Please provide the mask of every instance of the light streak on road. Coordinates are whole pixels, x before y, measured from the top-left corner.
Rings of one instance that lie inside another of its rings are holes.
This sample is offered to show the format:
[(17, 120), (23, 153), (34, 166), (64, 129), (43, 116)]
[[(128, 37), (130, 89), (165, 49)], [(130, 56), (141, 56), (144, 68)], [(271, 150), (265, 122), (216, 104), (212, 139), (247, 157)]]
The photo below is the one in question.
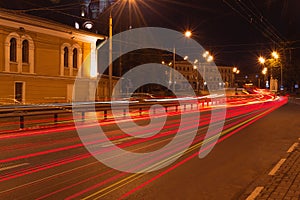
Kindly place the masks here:
[[(0, 180), (4, 185), (8, 182), (12, 182), (16, 179), (15, 187), (8, 189), (0, 189), (0, 196), (15, 193), (31, 187), (38, 187), (39, 185), (46, 184), (49, 180), (54, 181), (64, 176), (74, 174), (73, 178), (60, 185), (59, 189), (47, 190), (40, 194), (40, 190), (36, 190), (37, 194), (34, 198), (42, 199), (59, 196), (68, 191), (68, 195), (63, 198), (70, 199), (76, 198), (87, 199), (98, 199), (108, 195), (133, 182), (140, 179), (148, 179), (139, 185), (133, 184), (128, 191), (123, 194), (120, 198), (125, 198), (197, 156), (199, 148), (205, 143), (209, 144), (215, 136), (207, 140), (203, 141), (207, 127), (211, 123), (218, 123), (218, 119), (211, 121), (210, 116), (210, 108), (218, 105), (212, 105), (203, 110), (202, 108), (201, 119), (193, 119), (193, 112), (197, 112), (197, 109), (193, 110), (187, 110), (185, 113), (172, 111), (168, 115), (169, 119), (164, 128), (159, 134), (148, 138), (140, 139), (133, 138), (121, 133), (117, 130), (111, 130), (107, 133), (111, 141), (116, 142), (120, 148), (129, 149), (136, 151), (147, 151), (165, 144), (171, 141), (173, 137), (177, 132), (177, 126), (181, 123), (176, 117), (182, 114), (190, 116), (190, 123), (185, 123), (185, 134), (189, 134), (189, 130), (193, 128), (191, 125), (195, 120), (199, 122), (199, 129), (198, 134), (190, 147), (185, 153), (183, 159), (149, 178), (149, 174), (131, 174), (115, 171), (102, 166), (98, 173), (86, 177), (77, 175), (78, 171), (84, 169), (88, 170), (91, 165), (96, 165), (96, 162), (91, 162), (92, 156), (84, 150), (84, 148), (78, 137), (73, 135), (69, 138), (58, 136), (67, 132), (75, 131), (74, 126), (52, 128), (41, 130), (33, 130), (20, 133), (4, 135), (0, 136), (0, 142), (6, 145), (1, 145), (0, 150), (3, 151), (8, 150), (8, 155), (1, 155), (0, 164), (8, 165), (14, 162), (30, 164), (25, 166), (21, 169), (12, 169), (7, 172), (0, 175)], [(272, 96), (257, 96), (249, 98), (232, 100), (227, 102), (227, 120), (223, 130), (222, 135), (218, 142), (223, 141), (286, 103), (286, 99), (276, 99)], [(144, 157), (144, 165), (135, 165), (138, 161), (124, 165), (133, 166), (142, 171), (150, 163), (150, 167), (154, 168), (158, 165), (162, 165), (174, 156), (182, 151), (181, 144), (185, 142), (183, 136), (181, 141), (177, 144), (176, 148), (167, 150), (158, 158), (154, 158)], [(91, 136), (91, 144), (101, 147), (102, 143), (97, 138), (97, 134)], [(109, 127), (114, 125), (114, 120), (100, 121), (101, 125)], [(34, 146), (32, 139), (38, 140), (41, 137), (53, 138), (48, 141), (42, 141)], [(137, 123), (148, 119), (147, 111), (145, 114), (134, 119)], [(86, 122), (79, 128), (88, 129), (96, 125)], [(75, 164), (81, 166), (73, 168), (75, 169), (59, 172), (66, 167)], [(96, 153), (100, 154), (111, 149), (109, 147), (102, 147)], [(27, 178), (34, 174), (38, 177), (26, 183)], [(39, 159), (41, 163), (31, 164), (31, 161)], [(41, 174), (50, 172), (50, 175), (38, 178)], [(156, 131), (155, 127), (153, 130), (149, 130), (145, 133), (140, 132), (136, 134), (147, 134), (147, 132)], [(122, 123), (126, 123), (129, 118), (122, 119)], [(80, 188), (77, 192), (72, 190), (73, 187)], [(55, 160), (50, 159), (50, 155), (55, 157)], [(129, 131), (134, 131), (129, 127)], [(105, 175), (106, 179), (101, 177)], [(162, 161), (157, 163), (158, 160)]]

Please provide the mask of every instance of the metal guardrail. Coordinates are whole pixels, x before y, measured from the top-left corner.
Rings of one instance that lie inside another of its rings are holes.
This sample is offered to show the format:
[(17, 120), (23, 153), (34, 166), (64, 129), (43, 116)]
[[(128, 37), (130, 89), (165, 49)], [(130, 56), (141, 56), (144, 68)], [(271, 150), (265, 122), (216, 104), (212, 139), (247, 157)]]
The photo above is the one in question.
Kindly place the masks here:
[[(7, 118), (19, 118), (19, 128), (24, 130), (25, 126), (25, 117), (41, 116), (52, 115), (54, 124), (57, 124), (59, 121), (58, 115), (64, 114), (68, 114), (72, 113), (73, 109), (72, 104), (54, 104), (52, 105), (31, 105), (10, 107), (6, 107), (0, 108), (0, 119)], [(111, 109), (111, 104), (107, 103), (99, 103), (91, 104), (85, 103), (81, 104), (76, 105), (76, 112), (81, 112), (81, 120), (84, 121), (86, 120), (85, 115), (88, 112), (94, 111), (99, 112), (103, 112), (104, 119), (108, 119), (108, 113)], [(159, 104), (165, 107), (165, 111), (168, 112), (170, 107), (175, 107), (176, 113), (179, 109), (179, 105), (178, 101), (170, 101), (168, 102), (149, 102), (129, 103), (129, 108), (133, 110), (138, 110), (139, 114), (142, 115), (143, 111), (149, 110), (152, 105)], [(225, 102), (225, 97), (221, 98), (204, 98), (197, 100), (197, 108), (211, 105), (218, 104), (218, 102)], [(184, 105), (183, 112), (189, 104), (193, 110), (195, 100), (186, 100), (180, 103)], [(126, 110), (123, 104), (117, 104), (113, 107), (121, 110), (123, 110), (123, 115), (126, 116)]]
[(288, 98), (290, 103), (299, 104), (300, 104), (300, 97), (291, 96)]

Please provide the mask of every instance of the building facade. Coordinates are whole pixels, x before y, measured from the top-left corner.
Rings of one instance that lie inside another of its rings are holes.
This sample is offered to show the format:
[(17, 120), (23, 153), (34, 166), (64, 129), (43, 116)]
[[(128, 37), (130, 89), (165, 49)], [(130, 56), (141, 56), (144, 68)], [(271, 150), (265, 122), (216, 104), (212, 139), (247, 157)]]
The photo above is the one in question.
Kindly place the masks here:
[(5, 11), (0, 11), (0, 47), (1, 51), (0, 56), (0, 98), (6, 99), (15, 99), (23, 103), (70, 102), (72, 99), (73, 87), (76, 77), (86, 80), (86, 84), (88, 84), (91, 92), (85, 100), (92, 100), (96, 98), (104, 98), (108, 95), (106, 90), (102, 88), (108, 86), (107, 79), (101, 79), (98, 85), (96, 79), (97, 75), (97, 57), (96, 44), (98, 40), (105, 40), (104, 36), (80, 30), (53, 22), (30, 16), (17, 14)]
[[(182, 76), (174, 76), (174, 82), (176, 85), (176, 89), (184, 91), (188, 87), (187, 82), (182, 79), (188, 80), (188, 84), (192, 85), (192, 86), (196, 92), (200, 92), (202, 90), (207, 90), (207, 82), (210, 82), (210, 90), (217, 90), (222, 87), (226, 88), (235, 87), (235, 78), (233, 70), (235, 68), (232, 66), (217, 66), (217, 69), (220, 74), (221, 78), (216, 75), (217, 71), (212, 67), (208, 64), (202, 65), (198, 63), (194, 65), (186, 61), (176, 61), (175, 68), (178, 72), (180, 72)], [(197, 70), (199, 67), (201, 75)], [(205, 81), (203, 78), (204, 75)]]

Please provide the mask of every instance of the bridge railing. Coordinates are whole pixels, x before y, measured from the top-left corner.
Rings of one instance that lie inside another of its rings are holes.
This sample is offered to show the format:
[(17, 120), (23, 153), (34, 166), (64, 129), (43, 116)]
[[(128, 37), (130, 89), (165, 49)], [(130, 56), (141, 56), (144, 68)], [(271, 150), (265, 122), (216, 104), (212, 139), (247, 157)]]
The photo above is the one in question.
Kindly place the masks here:
[[(81, 113), (79, 119), (74, 119), (73, 114), (73, 108), (72, 104), (63, 104), (41, 105), (28, 105), (0, 107), (0, 133), (7, 133), (12, 131), (45, 127), (60, 125), (72, 124), (73, 120), (88, 121), (90, 116), (86, 116), (91, 112), (95, 111), (100, 120), (108, 120), (112, 118), (111, 110), (112, 108), (112, 103), (95, 103), (76, 103), (75, 110), (76, 113)], [(184, 112), (190, 110), (209, 108), (211, 106), (222, 104), (226, 103), (226, 97), (217, 97), (213, 98), (203, 98), (188, 100), (184, 100), (179, 102), (175, 100), (171, 100), (166, 102), (136, 102), (128, 103), (129, 107), (125, 107), (123, 103), (115, 103), (113, 106), (114, 110), (118, 110), (121, 113), (119, 117), (132, 117), (127, 115), (129, 113), (133, 113), (137, 116), (145, 115), (151, 106), (158, 104), (164, 107), (165, 112)]]

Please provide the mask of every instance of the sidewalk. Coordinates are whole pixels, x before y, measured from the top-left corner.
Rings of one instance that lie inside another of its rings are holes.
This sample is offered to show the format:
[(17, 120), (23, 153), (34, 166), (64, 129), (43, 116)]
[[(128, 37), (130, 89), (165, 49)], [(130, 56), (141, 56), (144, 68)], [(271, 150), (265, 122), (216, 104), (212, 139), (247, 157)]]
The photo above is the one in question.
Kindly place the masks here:
[(300, 137), (298, 142), (292, 145), (290, 149), (287, 151), (287, 155), (281, 159), (267, 175), (267, 177), (261, 177), (250, 186), (247, 190), (241, 197), (240, 199), (253, 200), (300, 200), (300, 146), (299, 142), (300, 142)]

